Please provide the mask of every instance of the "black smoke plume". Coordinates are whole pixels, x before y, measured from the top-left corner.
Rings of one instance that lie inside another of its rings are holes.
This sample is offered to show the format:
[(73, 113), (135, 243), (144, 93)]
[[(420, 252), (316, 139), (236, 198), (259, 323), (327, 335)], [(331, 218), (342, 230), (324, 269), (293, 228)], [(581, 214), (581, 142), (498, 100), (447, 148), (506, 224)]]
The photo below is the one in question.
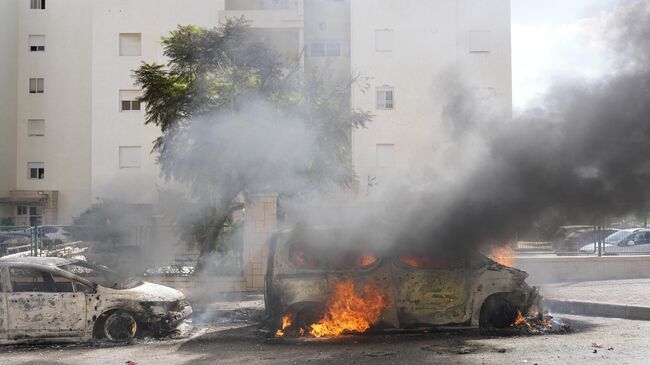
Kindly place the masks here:
[(498, 116), (487, 108), (480, 107), (481, 102), (462, 91), (461, 83), (445, 83), (448, 97), (443, 117), (450, 141), (440, 149), (443, 159), (442, 167), (418, 175), (416, 179), (399, 177), (386, 190), (392, 192), (388, 206), (395, 208), (389, 218), (392, 227), (405, 227), (395, 242), (400, 245), (414, 243), (471, 247), (488, 243), (501, 243), (530, 228), (531, 224), (549, 209), (559, 209), (569, 216), (597, 223), (600, 216), (647, 212), (650, 189), (650, 3), (646, 1), (633, 1), (620, 6), (610, 14), (601, 19), (602, 40), (616, 55), (614, 66), (607, 76), (597, 81), (565, 80), (553, 86), (540, 104), (512, 118)]

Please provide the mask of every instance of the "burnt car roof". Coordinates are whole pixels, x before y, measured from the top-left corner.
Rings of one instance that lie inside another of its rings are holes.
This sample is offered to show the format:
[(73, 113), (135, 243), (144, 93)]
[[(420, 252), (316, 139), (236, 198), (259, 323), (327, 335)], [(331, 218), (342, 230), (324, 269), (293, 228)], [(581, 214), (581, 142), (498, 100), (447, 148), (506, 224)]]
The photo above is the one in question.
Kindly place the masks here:
[(0, 265), (7, 264), (26, 264), (37, 265), (52, 266), (56, 267), (68, 264), (79, 262), (81, 260), (56, 257), (39, 257), (28, 256), (24, 257), (6, 257), (0, 258)]

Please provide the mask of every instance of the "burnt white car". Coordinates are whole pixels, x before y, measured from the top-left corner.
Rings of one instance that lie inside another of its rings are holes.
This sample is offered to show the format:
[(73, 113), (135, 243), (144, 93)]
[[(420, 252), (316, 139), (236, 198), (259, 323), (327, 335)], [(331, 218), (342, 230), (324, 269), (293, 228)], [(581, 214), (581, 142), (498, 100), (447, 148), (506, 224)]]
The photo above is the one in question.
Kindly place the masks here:
[(43, 257), (0, 258), (0, 344), (51, 342), (77, 342), (105, 338), (112, 341), (127, 341), (141, 334), (165, 334), (171, 332), (192, 313), (192, 309), (182, 293), (169, 287), (124, 278), (104, 267), (92, 265), (84, 261), (71, 259)]

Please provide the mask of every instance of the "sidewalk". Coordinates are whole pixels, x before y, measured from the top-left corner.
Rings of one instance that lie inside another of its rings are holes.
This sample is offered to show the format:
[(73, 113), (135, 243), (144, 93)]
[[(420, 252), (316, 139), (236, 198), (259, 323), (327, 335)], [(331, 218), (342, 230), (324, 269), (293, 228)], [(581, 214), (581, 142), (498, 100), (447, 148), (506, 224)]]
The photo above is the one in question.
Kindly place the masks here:
[(650, 320), (650, 279), (627, 279), (623, 280), (589, 281), (557, 284), (548, 284), (541, 287), (540, 291), (544, 299), (544, 306), (555, 312), (631, 319)]

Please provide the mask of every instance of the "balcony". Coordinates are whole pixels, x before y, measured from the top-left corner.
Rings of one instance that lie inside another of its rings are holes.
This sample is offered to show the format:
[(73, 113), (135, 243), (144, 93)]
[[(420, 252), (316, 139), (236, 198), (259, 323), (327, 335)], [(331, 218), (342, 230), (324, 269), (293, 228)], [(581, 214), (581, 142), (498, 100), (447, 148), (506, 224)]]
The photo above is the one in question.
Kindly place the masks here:
[(243, 17), (250, 22), (251, 27), (256, 28), (303, 28), (304, 23), (303, 0), (227, 0), (225, 6), (225, 10), (219, 12), (219, 21), (222, 25), (226, 19)]

